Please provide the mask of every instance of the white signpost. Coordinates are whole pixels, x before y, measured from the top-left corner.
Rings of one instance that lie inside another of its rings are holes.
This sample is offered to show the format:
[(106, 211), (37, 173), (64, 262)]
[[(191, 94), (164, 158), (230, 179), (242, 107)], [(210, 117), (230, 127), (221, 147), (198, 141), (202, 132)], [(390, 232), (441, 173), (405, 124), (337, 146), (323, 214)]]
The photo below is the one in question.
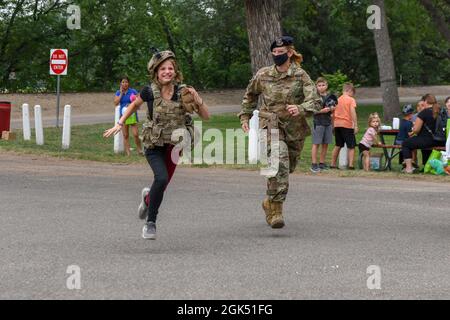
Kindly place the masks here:
[(68, 49), (50, 49), (50, 75), (57, 75), (57, 102), (56, 127), (59, 128), (59, 117), (60, 95), (60, 75), (67, 75), (68, 63)]

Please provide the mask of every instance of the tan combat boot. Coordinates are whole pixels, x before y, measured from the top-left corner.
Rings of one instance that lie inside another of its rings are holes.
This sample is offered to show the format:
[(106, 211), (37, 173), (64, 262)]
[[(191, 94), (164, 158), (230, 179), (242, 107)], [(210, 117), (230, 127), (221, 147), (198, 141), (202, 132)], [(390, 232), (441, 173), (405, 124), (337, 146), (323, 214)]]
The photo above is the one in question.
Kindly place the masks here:
[(270, 221), (270, 224), (273, 229), (283, 228), (285, 224), (282, 213), (282, 209), (283, 203), (281, 202), (270, 202), (272, 211), (272, 217)]
[(265, 212), (266, 217), (266, 221), (269, 226), (271, 225), (272, 213), (271, 204), (268, 198), (264, 199), (264, 200), (262, 204), (262, 207)]

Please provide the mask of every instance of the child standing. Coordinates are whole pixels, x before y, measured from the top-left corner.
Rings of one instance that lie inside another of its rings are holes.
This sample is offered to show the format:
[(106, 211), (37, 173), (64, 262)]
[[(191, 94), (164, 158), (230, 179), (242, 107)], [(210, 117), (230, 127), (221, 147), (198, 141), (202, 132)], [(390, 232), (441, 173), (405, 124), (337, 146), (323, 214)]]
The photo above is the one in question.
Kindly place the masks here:
[(358, 146), (360, 151), (363, 155), (363, 167), (365, 171), (370, 171), (370, 148), (374, 145), (380, 145), (377, 138), (378, 132), (380, 125), (380, 119), (377, 113), (373, 113), (369, 115), (368, 122), (368, 126), (369, 126), (364, 135)]
[[(335, 108), (332, 104), (329, 106), (325, 105), (329, 96), (328, 89), (328, 83), (326, 79), (322, 77), (319, 77), (316, 82), (316, 87), (318, 92), (322, 99), (322, 109), (318, 113), (314, 115), (313, 119), (312, 142), (312, 149), (311, 153), (312, 159), (311, 172), (316, 173), (321, 172), (319, 171), (329, 169), (325, 162), (328, 149), (328, 145), (332, 142), (332, 113)], [(317, 163), (318, 150), (321, 145), (320, 162)]]
[(332, 155), (331, 169), (337, 169), (336, 164), (341, 149), (346, 143), (348, 150), (348, 169), (354, 170), (354, 149), (356, 145), (356, 135), (358, 131), (356, 110), (357, 104), (354, 98), (355, 90), (354, 86), (350, 83), (346, 83), (343, 87), (343, 95), (338, 100), (338, 104), (334, 112), (334, 126), (336, 145), (333, 150)]

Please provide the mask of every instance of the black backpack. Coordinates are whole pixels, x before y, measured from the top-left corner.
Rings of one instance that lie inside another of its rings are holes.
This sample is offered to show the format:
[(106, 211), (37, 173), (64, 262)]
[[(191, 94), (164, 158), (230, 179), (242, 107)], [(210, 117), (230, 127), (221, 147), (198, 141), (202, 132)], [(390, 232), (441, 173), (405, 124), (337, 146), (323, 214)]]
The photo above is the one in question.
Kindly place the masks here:
[(444, 142), (447, 140), (446, 135), (446, 129), (448, 117), (448, 114), (446, 108), (444, 107), (445, 108), (441, 108), (436, 119), (436, 121), (434, 133), (425, 125), (427, 131), (431, 133), (433, 137), (434, 140), (438, 142)]

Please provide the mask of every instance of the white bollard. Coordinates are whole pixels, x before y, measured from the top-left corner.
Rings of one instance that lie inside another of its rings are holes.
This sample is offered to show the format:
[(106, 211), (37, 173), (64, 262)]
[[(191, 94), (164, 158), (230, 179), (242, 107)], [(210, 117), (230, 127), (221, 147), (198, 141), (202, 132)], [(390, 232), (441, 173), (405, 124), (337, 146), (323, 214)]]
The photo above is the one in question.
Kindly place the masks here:
[(39, 105), (35, 105), (34, 109), (35, 117), (35, 126), (36, 144), (39, 145), (43, 145), (44, 143), (44, 137), (42, 119), (41, 106)]
[[(116, 153), (120, 153), (124, 151), (123, 136), (123, 134), (121, 130), (119, 133), (114, 136), (114, 152)], [(116, 125), (120, 118), (120, 105), (116, 107), (115, 112), (115, 122), (114, 122)]]
[(347, 167), (348, 163), (348, 149), (346, 144), (340, 149), (339, 158), (339, 167), (340, 169), (344, 169)]
[(64, 109), (64, 120), (63, 125), (62, 144), (62, 148), (64, 149), (68, 149), (70, 145), (71, 135), (71, 107), (70, 105), (66, 105)]
[(255, 110), (252, 117), (249, 122), (249, 144), (248, 153), (249, 163), (251, 164), (255, 164), (258, 162), (259, 158), (259, 111)]
[(31, 132), (30, 121), (29, 110), (29, 106), (28, 104), (24, 104), (22, 105), (23, 125), (23, 135), (24, 141), (30, 141), (31, 139)]

